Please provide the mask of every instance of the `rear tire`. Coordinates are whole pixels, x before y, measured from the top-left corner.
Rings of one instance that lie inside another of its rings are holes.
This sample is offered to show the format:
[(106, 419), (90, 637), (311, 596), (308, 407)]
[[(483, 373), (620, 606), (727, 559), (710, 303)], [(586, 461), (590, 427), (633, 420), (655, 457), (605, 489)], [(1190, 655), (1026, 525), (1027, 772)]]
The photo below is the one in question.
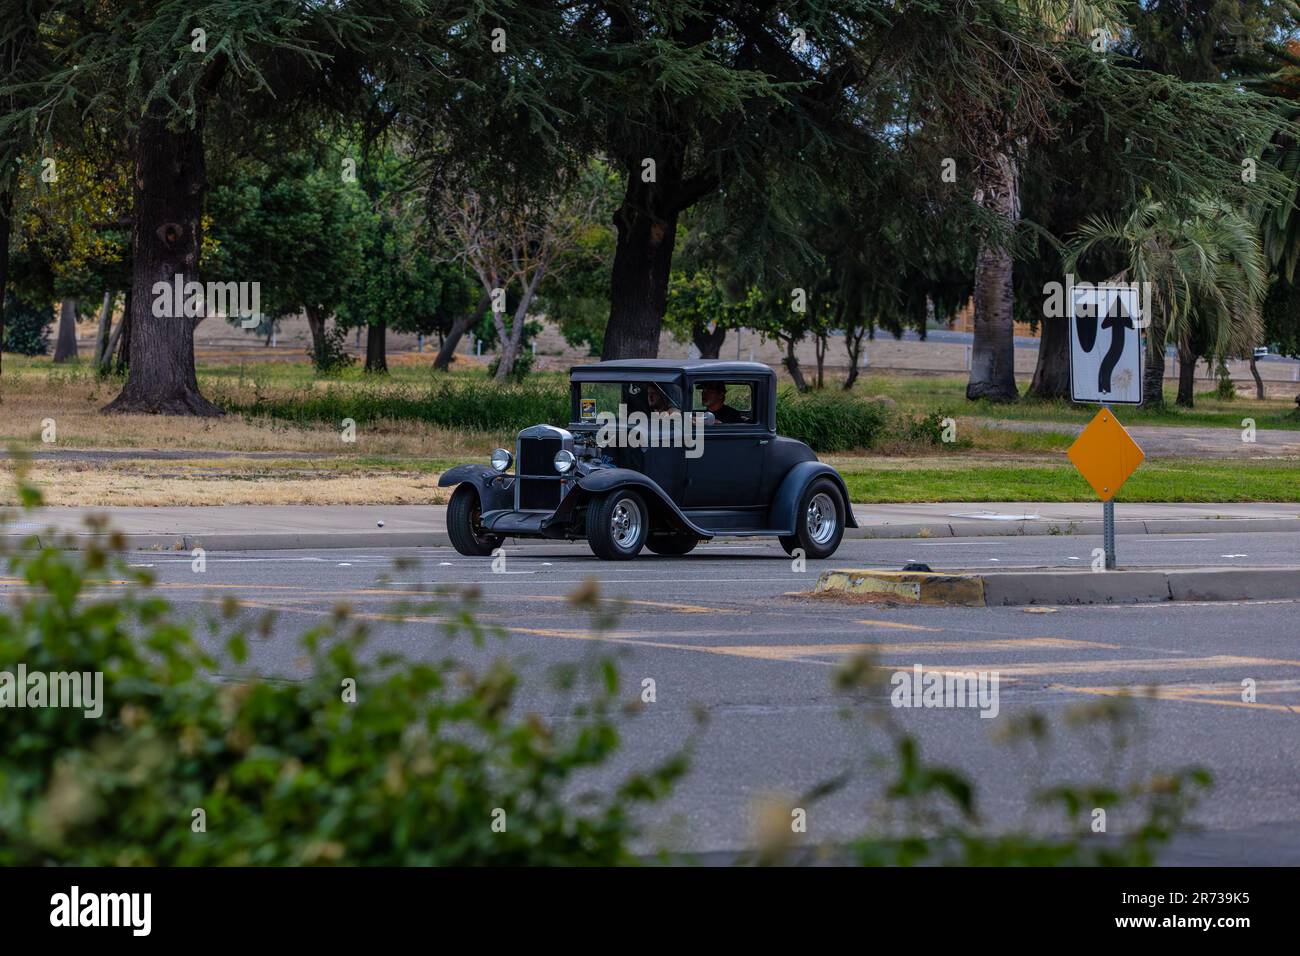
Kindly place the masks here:
[(641, 497), (631, 490), (615, 490), (604, 495), (590, 504), (587, 509), (586, 532), (589, 545), (596, 556), (604, 560), (629, 560), (635, 557), (646, 543), (649, 529), (649, 513)]
[(646, 548), (657, 554), (667, 556), (680, 556), (690, 553), (700, 541), (694, 534), (674, 534), (670, 535), (650, 536), (646, 542)]
[(480, 524), (481, 504), (477, 490), (470, 485), (460, 484), (452, 495), (447, 512), (447, 525), (448, 535), (455, 549), (461, 554), (467, 556), (488, 556), (503, 544), (501, 537), (484, 532)]
[(787, 553), (792, 555), (797, 548), (802, 549), (806, 558), (821, 559), (829, 557), (837, 550), (843, 535), (847, 506), (836, 483), (828, 478), (818, 478), (805, 489), (796, 512), (795, 534), (779, 537), (779, 541)]

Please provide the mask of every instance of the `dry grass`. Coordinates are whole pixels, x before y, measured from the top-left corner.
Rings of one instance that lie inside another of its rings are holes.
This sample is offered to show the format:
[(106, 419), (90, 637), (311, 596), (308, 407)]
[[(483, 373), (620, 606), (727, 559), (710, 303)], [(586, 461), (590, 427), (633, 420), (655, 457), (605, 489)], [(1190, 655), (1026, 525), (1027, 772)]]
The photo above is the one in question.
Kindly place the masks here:
[(406, 422), (373, 422), (357, 429), (355, 443), (343, 443), (340, 429), (323, 426), (299, 426), (271, 420), (229, 415), (216, 419), (185, 419), (163, 416), (101, 414), (99, 410), (117, 394), (116, 382), (97, 383), (89, 374), (73, 372), (66, 375), (7, 367), (0, 381), (0, 442), (34, 450), (49, 448), (41, 442), (44, 419), (53, 419), (56, 430), (55, 447), (82, 449), (146, 449), (316, 453), (354, 459), (360, 456), (425, 458), (440, 457), (481, 457), (504, 437)]
[[(46, 504), (58, 506), (192, 506), (249, 505), (433, 504), (446, 502), (449, 490), (436, 488), (436, 475), (411, 471), (378, 471), (362, 469), (274, 470), (262, 467), (262, 463), (239, 470), (213, 469), (209, 463), (147, 462), (117, 462), (92, 464), (38, 463), (28, 469), (27, 478), (41, 489)], [(0, 482), (0, 505), (16, 505), (13, 482)]]

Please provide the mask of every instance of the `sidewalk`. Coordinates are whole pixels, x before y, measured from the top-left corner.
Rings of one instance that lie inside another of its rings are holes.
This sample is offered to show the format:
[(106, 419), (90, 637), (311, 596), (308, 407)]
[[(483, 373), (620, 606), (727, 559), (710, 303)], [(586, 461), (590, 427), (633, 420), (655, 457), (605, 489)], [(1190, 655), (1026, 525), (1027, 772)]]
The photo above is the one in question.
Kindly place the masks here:
[[(122, 534), (131, 550), (189, 550), (200, 546), (213, 550), (253, 550), (446, 546), (445, 505), (405, 505), (401, 506), (269, 506), (82, 508), (47, 508), (21, 516), (8, 509), (8, 522), (0, 533), (11, 542), (50, 530), (86, 537), (86, 518), (95, 514), (107, 516), (113, 529)], [(1101, 503), (942, 503), (854, 505), (859, 528), (846, 531), (850, 538), (962, 537), (999, 535), (1100, 534), (1102, 511)], [(1300, 504), (1123, 503), (1115, 505), (1118, 532), (1137, 534), (1228, 532), (1300, 532)]]

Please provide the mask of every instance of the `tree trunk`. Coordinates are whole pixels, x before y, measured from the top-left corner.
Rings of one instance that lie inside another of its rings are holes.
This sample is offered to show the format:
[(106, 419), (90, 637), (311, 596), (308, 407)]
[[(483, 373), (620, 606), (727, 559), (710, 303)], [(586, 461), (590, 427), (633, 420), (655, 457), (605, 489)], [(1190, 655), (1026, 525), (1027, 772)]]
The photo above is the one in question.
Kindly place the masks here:
[(1178, 351), (1179, 363), (1179, 380), (1176, 401), (1177, 405), (1188, 408), (1194, 408), (1194, 399), (1195, 371), (1197, 360), (1197, 356), (1184, 346), (1180, 346)]
[(119, 348), (119, 343), (123, 336), (123, 332), (129, 325), (130, 295), (128, 291), (124, 302), (123, 317), (112, 330), (97, 368), (98, 375), (106, 375), (110, 372), (114, 356)]
[(453, 322), (450, 330), (443, 341), (433, 364), (434, 369), (440, 371), (449, 371), (450, 363), (461, 338), (479, 319), (490, 304), (490, 297), (485, 291), (480, 297), (473, 311), (457, 316)]
[(847, 391), (852, 389), (860, 373), (860, 363), (863, 345), (863, 341), (867, 331), (866, 327), (845, 329), (845, 344), (849, 362), (849, 371), (843, 386), (843, 390)]
[[(992, 245), (993, 240), (985, 240), (978, 251), (974, 287), (974, 329), (971, 372), (966, 393), (968, 399), (989, 399), (995, 401), (1016, 401), (1018, 397), (1014, 371), (1013, 262), (1009, 252), (1003, 245)], [(983, 189), (982, 203), (1005, 221), (1005, 228), (1010, 232), (1019, 218), (1018, 170), (1012, 156), (1005, 151), (994, 157), (995, 169), (987, 174)]]
[[(527, 319), (527, 311), (545, 272), (545, 267), (538, 267), (524, 289), (513, 317), (509, 334), (501, 334), (501, 348), (499, 353), (495, 378), (496, 382), (504, 382), (511, 376), (522, 345), (523, 334)], [(503, 324), (498, 323), (498, 328), (504, 332)]]
[(387, 374), (388, 370), (386, 360), (386, 319), (381, 319), (376, 323), (372, 323), (367, 327), (365, 371), (369, 373)]
[(325, 357), (325, 333), (326, 311), (321, 307), (312, 305), (305, 308), (306, 315), (312, 342), (312, 353), (314, 365), (319, 368)]
[(1165, 327), (1162, 320), (1153, 319), (1148, 331), (1147, 344), (1147, 358), (1143, 376), (1143, 407), (1160, 407), (1164, 404), (1163, 393), (1163, 384), (1165, 372), (1166, 358), (1165, 352), (1167, 343)]
[(815, 340), (816, 376), (816, 388), (820, 391), (824, 386), (824, 372), (825, 356), (828, 344), (827, 336), (823, 335), (818, 335)]
[(808, 391), (808, 386), (804, 377), (795, 352), (796, 340), (791, 338), (787, 343), (787, 354), (783, 362), (795, 385), (798, 392), (802, 393)]
[(110, 357), (116, 355), (114, 373), (120, 375), (125, 374), (129, 366), (132, 319), (132, 306), (133, 296), (129, 287), (125, 294), (124, 301), (123, 316), (110, 344)]
[(719, 359), (720, 350), (725, 341), (726, 333), (725, 327), (717, 324), (711, 332), (703, 322), (697, 322), (692, 325), (692, 340), (702, 359)]
[(202, 120), (196, 117), (195, 129), (176, 132), (169, 129), (160, 109), (150, 111), (142, 120), (136, 134), (133, 185), (133, 259), (128, 376), (121, 393), (103, 411), (108, 412), (217, 416), (223, 411), (201, 395), (198, 388), (194, 354), (194, 331), (199, 318), (185, 316), (184, 303), (168, 303), (154, 291), (159, 282), (173, 288), (178, 276), (181, 282), (200, 281), (201, 221), (205, 183)]
[(1040, 399), (1069, 399), (1071, 395), (1070, 368), (1070, 321), (1067, 317), (1043, 318), (1040, 327), (1040, 341), (1035, 371), (1028, 394)]
[(664, 314), (678, 217), (683, 155), (682, 150), (659, 150), (655, 167), (656, 182), (642, 182), (641, 159), (628, 163), (628, 183), (622, 205), (614, 217), (617, 239), (611, 278), (611, 311), (603, 342), (602, 359), (656, 358)]
[(53, 363), (63, 363), (75, 360), (77, 356), (76, 322), (77, 318), (77, 299), (65, 297), (61, 301), (56, 347), (53, 359)]
[(7, 286), (7, 268), (12, 220), (12, 213), (13, 195), (11, 191), (1, 191), (0, 196), (0, 370), (2, 370), (2, 360), (4, 336), (4, 305)]
[(1256, 358), (1252, 355), (1249, 362), (1249, 368), (1252, 376), (1255, 382), (1257, 399), (1264, 400), (1266, 396), (1263, 381), (1258, 371)]
[(92, 364), (98, 370), (104, 363), (110, 335), (112, 316), (112, 309), (115, 297), (114, 291), (110, 289), (105, 292), (99, 320), (97, 327)]

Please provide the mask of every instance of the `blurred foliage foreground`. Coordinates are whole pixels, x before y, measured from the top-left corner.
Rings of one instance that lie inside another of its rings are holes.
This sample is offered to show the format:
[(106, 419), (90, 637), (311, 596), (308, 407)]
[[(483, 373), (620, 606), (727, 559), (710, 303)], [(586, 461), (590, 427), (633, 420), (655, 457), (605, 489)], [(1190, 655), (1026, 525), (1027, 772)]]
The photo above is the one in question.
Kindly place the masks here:
[[(301, 636), (303, 680), (260, 678), (249, 662), (249, 649), (271, 634), (272, 620), (229, 599), (202, 621), (189, 621), (152, 590), (150, 576), (111, 556), (122, 543), (100, 526), (95, 546), (74, 552), (31, 539), (9, 553), (8, 611), (0, 618), (0, 672), (103, 672), (103, 710), (96, 720), (73, 708), (0, 708), (0, 865), (441, 865), (623, 864), (655, 859), (637, 820), (687, 772), (694, 739), (656, 766), (608, 780), (621, 734), (637, 718), (611, 661), (598, 649), (582, 664), (553, 671), (546, 719), (527, 708), (503, 633), (475, 622), (473, 595), (419, 594), (391, 614), (443, 632), (447, 657), (430, 664), (365, 650), (368, 627), (342, 606)], [(924, 763), (916, 741), (897, 726), (880, 669), (857, 657), (836, 674), (848, 719), (865, 721), (862, 767), (799, 796), (735, 810), (757, 819), (756, 846), (739, 862), (804, 862), (827, 859), (868, 864), (1144, 864), (1185, 821), (1198, 789), (1210, 784), (1204, 771), (1182, 770), (1119, 783), (1045, 786), (1029, 800), (1057, 821), (1038, 836), (986, 832), (981, 823), (974, 786), (957, 771)], [(791, 807), (810, 808), (833, 791), (862, 787), (873, 829), (856, 841), (829, 848), (793, 831)], [(1070, 717), (1106, 747), (1129, 749), (1136, 738), (1134, 702), (1106, 699)], [(1040, 758), (1051, 738), (1046, 721), (1031, 714), (1001, 721), (1010, 736)], [(589, 613), (597, 630), (612, 623), (592, 584), (573, 596), (575, 615)], [(1096, 807), (1109, 813), (1109, 836), (1091, 831)], [(889, 742), (876, 753), (866, 741), (873, 726)], [(35, 489), (20, 488), (26, 507), (40, 503)]]

